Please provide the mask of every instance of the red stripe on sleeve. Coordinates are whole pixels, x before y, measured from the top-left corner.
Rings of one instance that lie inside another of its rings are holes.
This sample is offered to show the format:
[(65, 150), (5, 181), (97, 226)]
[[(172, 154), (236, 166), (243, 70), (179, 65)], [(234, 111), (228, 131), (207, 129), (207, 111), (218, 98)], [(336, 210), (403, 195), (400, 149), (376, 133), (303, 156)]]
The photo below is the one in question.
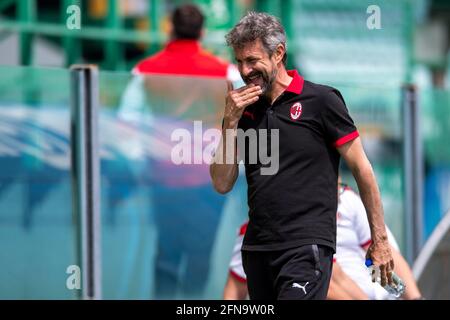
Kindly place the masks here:
[(337, 140), (334, 144), (335, 147), (339, 147), (350, 141), (351, 141), (359, 137), (359, 133), (356, 130), (351, 133)]
[(239, 234), (240, 236), (245, 235), (248, 224), (248, 222), (247, 222), (243, 224), (240, 228)]
[(371, 244), (372, 242), (372, 240), (370, 239), (359, 246), (363, 247), (362, 248), (366, 247), (366, 246)]
[(246, 283), (247, 282), (246, 279), (240, 276), (232, 270), (228, 271), (230, 272), (230, 275), (240, 282), (242, 283)]

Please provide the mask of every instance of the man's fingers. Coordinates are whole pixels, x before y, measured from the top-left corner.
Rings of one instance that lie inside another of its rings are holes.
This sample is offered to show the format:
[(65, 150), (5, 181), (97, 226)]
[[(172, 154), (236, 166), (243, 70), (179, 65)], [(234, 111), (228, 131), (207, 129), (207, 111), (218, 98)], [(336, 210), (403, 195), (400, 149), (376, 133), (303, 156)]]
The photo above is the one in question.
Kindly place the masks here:
[(242, 100), (236, 103), (236, 108), (237, 110), (241, 110), (245, 108), (251, 104), (255, 102), (259, 99), (259, 96), (257, 95), (248, 99)]
[(235, 92), (239, 93), (250, 88), (254, 87), (254, 84), (248, 84), (250, 85), (246, 85), (242, 87), (236, 89)]
[(240, 89), (229, 91), (226, 99), (229, 111), (236, 116), (240, 117), (246, 107), (258, 101), (259, 97), (262, 93), (260, 86), (256, 86), (252, 84)]
[(251, 87), (248, 86), (234, 90), (229, 91), (229, 95), (236, 99), (244, 98), (250, 94), (256, 92), (257, 94), (261, 94), (262, 92), (261, 88), (258, 86), (254, 86), (252, 83)]
[(242, 101), (244, 102), (248, 100), (248, 99), (252, 99), (253, 97), (258, 96), (262, 94), (262, 91), (259, 86), (257, 86), (246, 90), (239, 93), (234, 93), (234, 97), (236, 102), (238, 101)]
[(255, 96), (257, 97), (254, 97), (247, 101), (249, 105), (253, 103), (254, 103), (259, 100), (259, 96)]
[(260, 93), (258, 92), (252, 92), (242, 97), (238, 97), (235, 101), (236, 105), (236, 107), (241, 108), (245, 107), (249, 105), (258, 100), (257, 98), (256, 100), (253, 98), (257, 97), (259, 98)]
[(246, 95), (244, 94), (247, 94), (255, 92), (259, 92), (261, 91), (261, 87), (259, 86), (253, 86), (251, 87), (246, 89), (239, 93)]
[(387, 283), (387, 272), (386, 267), (385, 265), (381, 265), (380, 268), (381, 285), (383, 288)]
[(243, 101), (250, 99), (251, 99), (256, 96), (258, 96), (262, 93), (261, 90), (258, 90), (254, 91), (248, 91), (240, 97)]
[(387, 283), (390, 285), (394, 284), (393, 283), (392, 270), (389, 268), (387, 271)]
[(250, 91), (250, 92), (259, 90), (262, 88), (259, 86), (257, 86), (253, 84), (249, 84), (251, 85), (247, 85), (236, 90), (234, 91), (237, 92), (239, 94), (244, 94), (246, 92)]
[(392, 273), (394, 269), (394, 261), (392, 260), (390, 260), (388, 264), (389, 267), (388, 268), (387, 274), (388, 278), (388, 283), (391, 284), (393, 283), (393, 280)]

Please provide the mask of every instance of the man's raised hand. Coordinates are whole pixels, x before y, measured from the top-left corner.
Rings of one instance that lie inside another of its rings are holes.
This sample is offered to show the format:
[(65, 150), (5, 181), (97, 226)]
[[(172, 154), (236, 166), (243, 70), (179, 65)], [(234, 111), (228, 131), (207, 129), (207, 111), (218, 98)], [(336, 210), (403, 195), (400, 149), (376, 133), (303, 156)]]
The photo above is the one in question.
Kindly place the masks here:
[(232, 83), (229, 81), (227, 81), (228, 93), (227, 91), (226, 102), (224, 117), (224, 121), (225, 127), (232, 128), (236, 128), (239, 121), (246, 107), (258, 101), (259, 97), (262, 93), (261, 87), (251, 84), (235, 90), (233, 90)]

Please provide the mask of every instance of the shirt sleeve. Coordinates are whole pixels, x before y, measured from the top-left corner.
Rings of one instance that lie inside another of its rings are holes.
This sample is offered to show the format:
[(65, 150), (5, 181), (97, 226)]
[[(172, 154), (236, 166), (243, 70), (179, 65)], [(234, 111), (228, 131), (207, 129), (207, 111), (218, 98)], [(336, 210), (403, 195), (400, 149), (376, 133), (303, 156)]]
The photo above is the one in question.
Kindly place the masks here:
[(326, 93), (323, 100), (322, 119), (323, 126), (326, 138), (330, 143), (336, 147), (340, 147), (346, 143), (353, 140), (359, 136), (357, 129), (350, 115), (341, 94), (337, 89), (331, 88)]

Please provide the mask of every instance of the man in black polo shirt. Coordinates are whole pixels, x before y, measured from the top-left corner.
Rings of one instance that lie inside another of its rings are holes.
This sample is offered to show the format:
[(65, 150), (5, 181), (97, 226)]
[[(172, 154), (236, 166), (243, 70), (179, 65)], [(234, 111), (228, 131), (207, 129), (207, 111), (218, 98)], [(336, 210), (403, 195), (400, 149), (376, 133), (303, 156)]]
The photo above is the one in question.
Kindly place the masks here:
[(251, 138), (246, 140), (242, 149), (248, 187), (249, 223), (242, 247), (243, 266), (247, 276), (250, 299), (325, 299), (329, 284), (336, 238), (337, 181), (340, 156), (345, 159), (355, 178), (368, 215), (373, 241), (368, 251), (368, 255), (380, 269), (383, 284), (392, 281), (391, 275), (393, 263), (386, 232), (380, 195), (372, 168), (363, 150), (357, 130), (338, 90), (306, 81), (295, 71), (286, 71), (286, 38), (284, 29), (275, 17), (262, 13), (248, 13), (227, 35), (227, 43), (233, 48), (238, 67), (246, 86), (235, 90), (229, 85), (225, 108), (221, 142), (216, 153), (215, 161), (210, 168), (213, 185), (218, 192), (225, 193), (232, 189), (238, 174), (238, 159), (236, 153), (240, 139), (236, 137), (249, 131), (265, 132), (269, 135), (264, 148), (268, 155), (278, 155), (278, 167), (270, 175), (265, 172), (268, 166), (259, 153), (256, 161), (252, 161), (252, 145), (261, 148), (264, 135), (245, 135), (258, 139), (257, 143), (252, 143)]

